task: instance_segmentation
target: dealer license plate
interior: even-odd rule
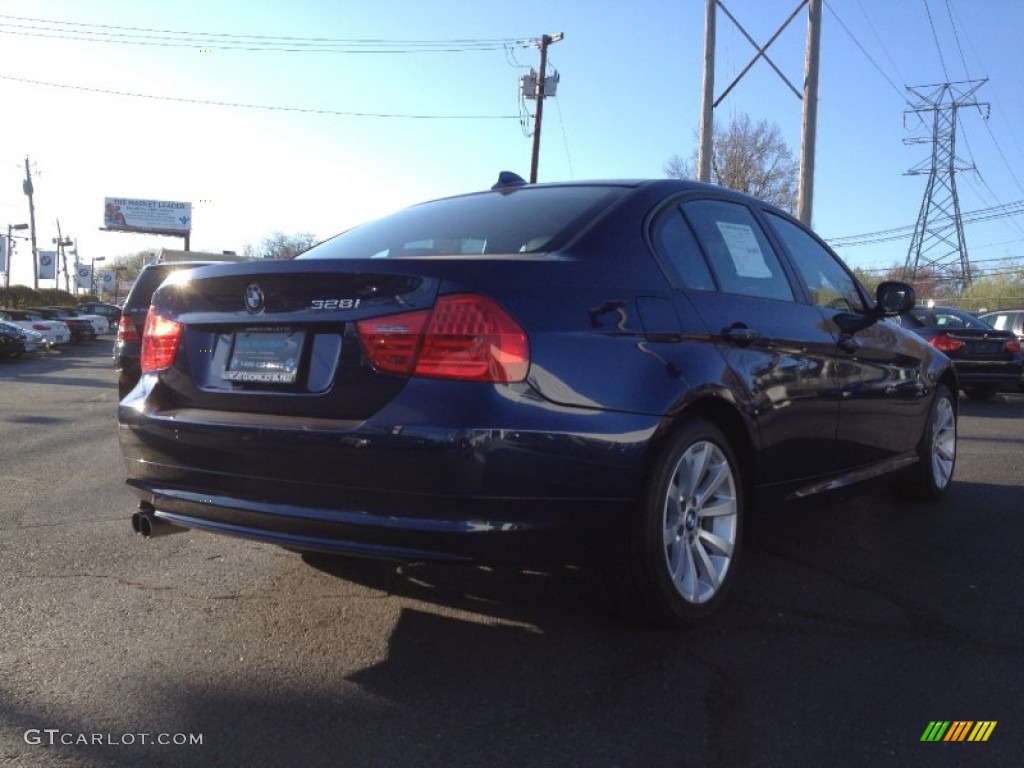
[[[224,373],[224,379],[239,382],[274,383],[290,384],[296,381],[305,335],[298,331],[260,331],[240,331],[235,334],[232,351]]]

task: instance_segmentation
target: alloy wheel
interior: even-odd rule
[[[665,500],[663,521],[665,562],[671,582],[681,597],[689,603],[697,604],[707,602],[717,593],[724,582],[735,551],[739,526],[737,485],[733,469],[721,448],[711,441],[698,441],[688,447],[681,456],[672,474]]]

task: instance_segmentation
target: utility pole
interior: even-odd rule
[[[711,182],[711,165],[713,146],[714,73],[715,65],[716,17],[717,0],[705,0],[705,26],[702,99],[700,133],[698,155],[698,171],[697,180],[703,182]]]
[[[536,183],[539,160],[543,105],[546,94],[545,88],[547,60],[547,48],[553,43],[561,41],[565,36],[561,33],[553,35],[543,35],[540,41],[540,60],[539,71],[536,81],[535,97],[537,101],[531,160],[530,183]]]
[[[822,6],[821,0],[811,0],[809,5],[806,48],[801,143],[800,174],[798,191],[797,218],[810,227],[812,216],[814,165],[818,93],[818,83]]]
[[[26,179],[23,183],[23,190],[29,201],[30,221],[30,231],[33,271],[34,277],[33,288],[38,291],[38,283],[39,279],[38,270],[38,260],[35,219],[33,195],[34,190],[31,178],[30,166],[28,157],[26,157],[25,162]]]
[[[818,81],[818,64],[820,56],[821,12],[822,0],[800,0],[796,7],[765,44],[758,44],[725,5],[724,0],[705,0],[705,38],[704,71],[698,159],[698,181],[711,181],[713,149],[713,111],[761,58],[775,71],[796,97],[804,102],[803,120],[801,138],[801,162],[799,186],[798,215],[802,222],[810,224],[813,189],[813,180]],[[756,50],[756,54],[718,97],[714,99],[714,83],[716,16],[718,7]],[[768,55],[767,51],[805,6],[809,6],[804,88],[802,94]]]

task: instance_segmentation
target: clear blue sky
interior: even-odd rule
[[[689,155],[695,146],[700,98],[704,13],[703,0],[463,1],[176,0],[172,2],[112,0],[6,0],[0,8],[0,98],[6,110],[0,138],[0,225],[28,221],[27,201],[21,190],[26,155],[33,162],[40,247],[49,246],[59,217],[64,235],[76,238],[84,261],[155,247],[180,247],[177,239],[100,232],[104,196],[188,201],[193,204],[193,250],[238,250],[274,231],[310,231],[321,237],[423,199],[488,187],[503,168],[529,174],[530,143],[519,121],[518,77],[539,62],[536,48],[495,44],[562,32],[566,38],[550,48],[550,65],[562,75],[557,97],[546,102],[539,180],[664,176],[664,162],[674,153]],[[987,123],[976,109],[961,112],[958,155],[979,169],[956,176],[963,212],[1024,201],[1024,61],[1020,54],[1024,3],[1011,0],[825,0],[813,225],[827,239],[914,225],[927,178],[904,173],[928,157],[929,145],[904,146],[903,139],[922,133],[904,129],[905,86],[988,77],[977,98],[992,105]],[[742,112],[778,123],[796,155],[799,151],[800,102],[762,60],[715,111],[720,123]],[[966,230],[971,258],[981,262],[1024,255],[1024,223],[1018,215],[972,224]],[[263,46],[266,36],[297,38],[294,47],[313,38],[384,41],[371,53],[227,50],[202,44],[208,33],[253,37],[246,45]],[[798,0],[727,0],[726,6],[759,42],[766,40],[798,4]],[[718,92],[745,66],[755,51],[720,13],[717,64]],[[798,88],[802,81],[807,12],[801,12],[768,53]],[[910,237],[840,251],[851,265],[869,267],[903,263]],[[27,243],[17,251],[12,282],[31,281]],[[295,111],[216,106],[169,99],[285,107]],[[441,46],[468,50],[423,52],[424,42],[472,41]],[[188,33],[183,44],[169,45],[168,32]]]

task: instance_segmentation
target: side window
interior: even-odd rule
[[[805,230],[785,218],[765,212],[770,225],[782,241],[810,292],[813,302],[816,306],[850,312],[862,312],[866,309],[861,294],[857,288],[855,280],[836,258]]]
[[[1009,314],[997,314],[995,315],[990,315],[982,318],[997,330],[1009,330],[1011,317]]]
[[[670,267],[676,276],[686,288],[700,290],[715,290],[714,282],[703,255],[693,236],[678,209],[673,206],[662,214],[655,222],[652,231],[652,241],[657,252]]]
[[[686,218],[696,235],[722,291],[726,292],[763,298],[793,301],[794,296],[786,275],[773,249],[748,208],[742,204],[711,200],[685,202],[681,207]]]

